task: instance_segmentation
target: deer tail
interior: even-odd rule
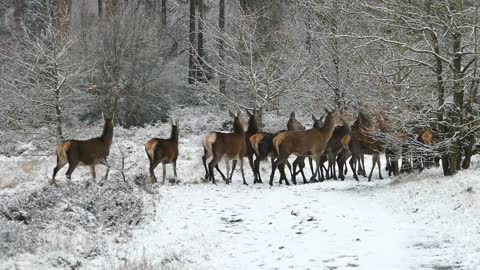
[[[155,150],[157,146],[158,142],[157,140],[151,139],[153,140],[149,140],[145,145],[145,150],[147,154],[150,161],[153,161],[154,159]]]
[[[68,163],[67,152],[70,150],[71,144],[69,141],[66,141],[62,143],[57,145],[56,148],[57,164],[60,163]]]
[[[212,155],[213,155],[213,144],[215,143],[217,136],[215,132],[213,132],[208,134],[207,134],[203,140],[203,146],[205,153],[206,156],[208,157]]]
[[[252,147],[255,152],[255,153],[258,157],[260,155],[259,148],[258,149],[259,144],[263,138],[263,135],[261,134],[255,134],[250,137],[250,143]]]
[[[273,138],[273,144],[277,154],[278,156],[280,153],[280,146],[284,140],[285,134],[283,133],[281,133],[279,134]]]
[[[342,145],[345,150],[349,150],[349,144],[351,140],[351,136],[348,134],[344,136],[343,136],[341,141],[342,143]]]

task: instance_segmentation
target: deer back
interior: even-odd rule
[[[178,157],[178,145],[179,135],[178,120],[175,125],[172,121],[171,134],[169,139],[154,138],[148,141],[145,145],[145,149],[151,161],[159,161],[163,163],[171,163],[176,161]]]
[[[110,147],[112,143],[113,137],[113,118],[106,118],[102,134],[100,137],[98,137],[86,140],[68,140],[57,146],[57,156],[61,159],[65,158],[70,161],[78,164],[87,165],[93,165],[98,163],[107,158],[109,154]]]
[[[230,112],[230,114],[234,119],[233,129],[233,133],[228,133],[216,132],[216,137],[214,142],[212,146],[212,151],[213,153],[221,156],[225,155],[230,158],[234,158],[237,159],[245,157],[245,132],[241,123],[240,112],[235,115]]]

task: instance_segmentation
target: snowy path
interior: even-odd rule
[[[198,185],[161,187],[162,198],[157,208],[155,220],[135,232],[133,239],[117,256],[126,256],[154,258],[177,258],[180,268],[205,269],[404,269],[422,269],[411,258],[422,254],[414,254],[417,250],[410,248],[408,240],[412,233],[400,226],[401,222],[369,192],[371,185],[377,186],[382,184],[361,184],[358,190],[354,182],[334,182],[330,181],[319,184],[269,188],[263,185],[255,187]],[[175,261],[171,266],[175,269]]]

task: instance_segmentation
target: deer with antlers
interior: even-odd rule
[[[67,164],[69,164],[66,174],[67,179],[71,181],[71,175],[78,165],[90,167],[91,173],[94,180],[96,179],[96,175],[95,166],[98,164],[102,164],[107,165],[106,160],[109,154],[109,153],[113,138],[114,127],[113,120],[114,116],[108,118],[104,116],[104,125],[102,135],[98,137],[87,140],[67,140],[57,145],[56,148],[57,164],[53,171],[52,184],[57,185],[55,178],[59,170]],[[105,177],[107,179],[109,171],[108,165]]]
[[[243,159],[245,155],[246,151],[245,142],[245,132],[242,125],[240,117],[240,111],[238,111],[236,115],[229,111],[231,117],[234,119],[233,128],[233,133],[214,132],[211,139],[211,152],[213,157],[208,166],[209,178],[215,185],[215,179],[213,169],[218,163],[223,157],[227,160],[240,160],[240,167],[244,185],[248,185],[245,179],[243,165]],[[228,179],[226,183],[229,183]]]
[[[145,150],[147,154],[149,161],[149,170],[152,183],[156,183],[157,179],[154,173],[154,169],[162,162],[163,175],[162,184],[164,184],[166,175],[166,164],[172,164],[175,178],[177,178],[176,163],[178,156],[179,128],[178,124],[178,120],[174,123],[172,119],[171,124],[171,133],[170,138],[166,139],[154,138],[148,141],[145,145]]]
[[[274,147],[278,154],[278,157],[273,166],[269,184],[272,186],[276,168],[280,165],[286,163],[289,156],[291,155],[312,157],[316,164],[316,174],[319,174],[320,160],[334,131],[335,127],[342,125],[342,121],[346,115],[346,113],[336,111],[330,112],[325,109],[326,113],[325,122],[321,128],[316,128],[300,131],[286,131],[276,136],[273,140]],[[284,172],[281,171],[280,180],[284,179],[288,183]]]

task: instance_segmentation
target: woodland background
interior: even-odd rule
[[[324,107],[344,109],[354,113],[360,109],[381,113],[388,121],[388,132],[381,132],[378,137],[394,146],[414,137],[419,129],[430,128],[434,131],[434,144],[423,149],[441,157],[445,176],[470,166],[470,158],[475,152],[479,115],[478,85],[480,76],[478,59],[480,2],[472,0],[427,1],[381,0],[364,1],[342,0],[292,0],[288,1],[220,0],[0,0],[0,124],[3,155],[15,155],[8,142],[25,141],[52,143],[75,135],[79,128],[99,119],[101,112],[116,113],[117,123],[127,129],[169,119],[171,112],[178,108],[206,106],[212,111],[225,111],[229,108],[257,108],[261,117],[270,113],[285,115],[294,110],[304,114],[320,112]],[[194,115],[181,121],[196,121]]]

